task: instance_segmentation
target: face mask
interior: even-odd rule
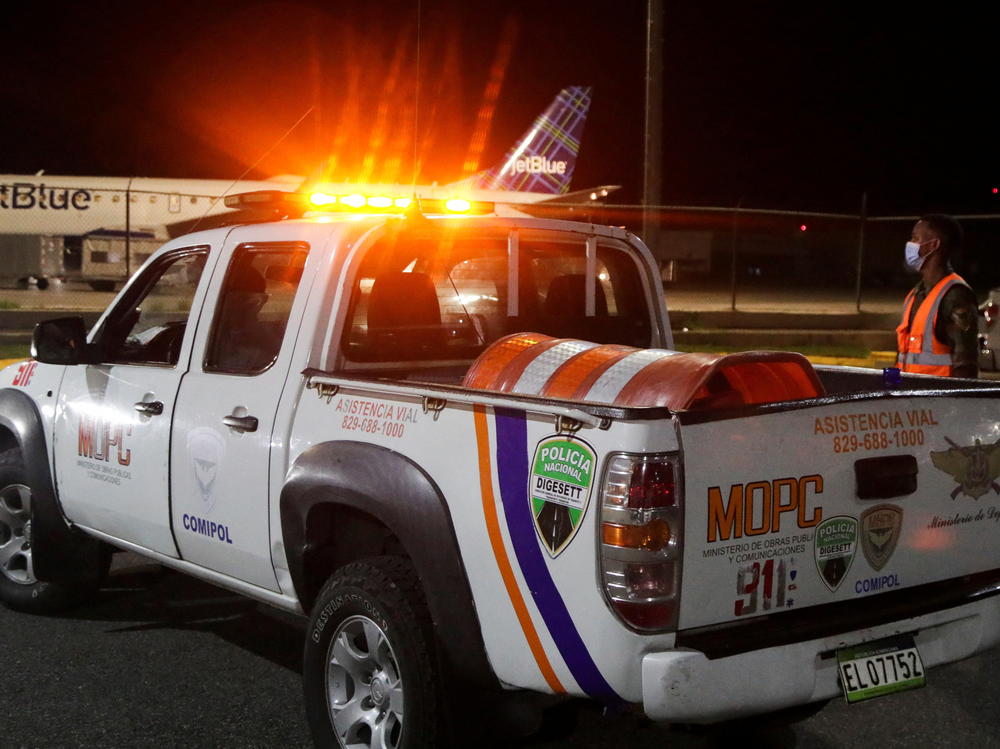
[[[914,271],[919,272],[926,260],[935,250],[922,257],[919,254],[922,244],[917,242],[909,241],[905,247],[905,262],[907,266]]]

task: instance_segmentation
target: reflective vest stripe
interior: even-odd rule
[[[904,360],[908,363],[923,365],[945,365],[950,366],[952,361],[951,354],[905,353]]]
[[[931,326],[929,330],[925,331],[922,342],[921,354],[930,356],[935,353],[935,347],[936,339],[934,335],[934,328],[936,325],[937,317],[942,298],[947,291],[960,280],[956,274],[952,274],[956,278],[946,277],[944,287],[939,289],[934,290],[938,292],[933,296],[933,302],[931,308],[926,314],[926,319],[931,322]],[[921,310],[918,308],[917,319],[921,314]],[[950,363],[950,351],[949,353],[948,365]],[[942,286],[940,281],[937,286]]]

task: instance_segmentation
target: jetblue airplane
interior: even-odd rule
[[[433,199],[458,197],[513,205],[546,202],[567,203],[601,199],[617,186],[604,186],[570,192],[570,184],[591,99],[591,87],[569,87],[562,90],[499,164],[464,180],[444,185],[401,185],[313,182],[302,176],[279,176],[265,181],[92,177],[0,175],[0,234],[79,236],[122,233],[129,226],[132,234],[162,239],[184,233],[205,219],[229,212],[223,201],[224,195],[261,190],[317,191],[379,195],[391,194]]]

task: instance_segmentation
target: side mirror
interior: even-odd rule
[[[63,365],[74,365],[87,362],[88,345],[86,340],[87,332],[83,318],[78,316],[53,319],[38,323],[34,329],[31,346],[31,356],[43,363]]]

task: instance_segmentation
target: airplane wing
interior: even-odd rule
[[[577,190],[553,196],[536,202],[540,204],[550,205],[575,204],[594,202],[599,202],[622,187],[619,185],[602,185],[590,188]]]

